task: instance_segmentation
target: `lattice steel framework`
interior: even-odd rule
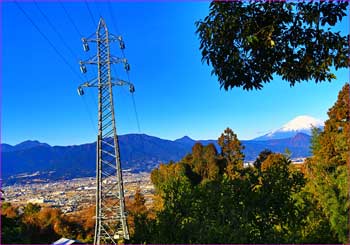
[[[79,96],[84,94],[83,87],[96,87],[98,90],[98,126],[97,149],[96,172],[96,218],[94,244],[117,244],[120,239],[129,240],[129,235],[126,218],[123,183],[118,138],[117,134],[113,98],[113,86],[118,85],[126,85],[130,87],[130,92],[134,92],[134,87],[132,83],[111,77],[111,64],[116,63],[122,63],[127,72],[130,67],[125,58],[119,58],[110,55],[110,42],[118,42],[121,49],[126,48],[121,36],[116,36],[109,33],[105,21],[101,18],[99,21],[96,33],[91,37],[82,39],[85,52],[89,50],[88,42],[95,42],[97,47],[97,55],[86,61],[80,61],[81,72],[86,73],[86,68],[85,64],[93,64],[97,65],[98,74],[97,78],[82,84],[78,88]]]

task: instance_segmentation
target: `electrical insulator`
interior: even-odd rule
[[[83,48],[85,52],[89,51],[89,46],[87,42],[85,43],[83,43]]]
[[[120,49],[123,49],[121,50],[125,49],[125,45],[124,41],[120,41],[119,46],[120,44]]]
[[[130,85],[129,90],[132,94],[133,93],[135,92],[135,88],[134,85]]]
[[[85,95],[84,94],[84,90],[80,87],[78,87],[78,91],[77,89],[79,96]]]
[[[127,63],[125,63],[124,66],[125,70],[128,71],[130,70],[130,65]]]
[[[83,48],[85,52],[89,51],[89,46],[87,41],[86,38],[82,38],[83,46]]]
[[[87,69],[85,65],[83,64],[81,64],[80,67],[80,69],[82,73],[86,73],[87,71]]]

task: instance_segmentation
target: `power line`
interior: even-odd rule
[[[87,8],[92,21],[94,28],[96,26],[96,22],[91,10],[87,1],[88,0],[84,0],[85,4]]]
[[[80,39],[84,36],[82,34],[79,30],[79,29],[75,23],[73,19],[64,5],[63,2],[59,1],[60,5],[63,9],[67,17],[74,28],[77,34],[79,35]],[[84,100],[85,107],[88,108],[87,103],[87,98],[86,100],[84,96],[83,100]],[[96,108],[97,108],[96,102],[95,101],[91,102],[93,103]],[[90,110],[89,113],[90,121],[92,121],[91,119]],[[97,133],[95,126],[94,128]],[[92,101],[90,98],[90,102]]]
[[[134,94],[132,93],[131,95],[133,104],[134,112],[136,116],[137,125],[138,129],[138,132],[141,133],[141,130],[139,120],[138,114],[135,101]]]
[[[62,60],[70,69],[82,82],[83,80],[81,76],[80,73],[78,73],[66,59],[59,51],[46,35],[43,33],[39,27],[34,21],[28,14],[20,5],[17,1],[14,1],[14,2],[24,15],[29,21],[36,29],[49,44],[53,49],[56,53]],[[88,108],[85,98],[82,98],[83,101],[86,109],[88,113],[89,118],[94,131],[97,132],[97,129],[92,125],[94,125],[92,120],[91,113]]]
[[[30,22],[36,29],[41,35],[49,44],[56,53],[62,60],[70,69],[79,79],[83,81],[83,80],[79,74],[69,63],[66,59],[55,46],[50,40],[40,29],[35,23],[31,17],[28,14],[20,5],[17,1],[13,1],[16,5]]]
[[[81,33],[73,20],[69,14],[63,3],[60,1],[59,0],[60,5],[63,9],[66,15],[71,23],[75,30],[78,34],[80,38],[83,37],[82,33]]]
[[[101,12],[102,14],[102,12],[98,1],[93,0],[94,4],[97,9],[97,11],[100,19],[101,18],[102,18]]]
[[[110,0],[108,0],[108,7],[109,13],[111,17],[114,29],[119,35],[118,27],[117,29],[116,19],[113,12],[113,8],[111,3]],[[138,130],[139,133],[141,133],[140,122],[139,123],[139,118],[136,105],[134,94],[132,92],[131,96],[132,100],[132,103],[136,119]],[[122,58],[125,59],[126,55],[125,54],[124,49],[121,49],[122,54]],[[128,82],[130,82],[130,76],[129,71],[126,71],[128,79]]]
[[[94,126],[96,125],[93,121],[91,113],[89,109],[89,107],[86,100],[84,99],[86,98],[82,98],[82,100],[84,104],[86,110],[87,110],[90,122],[92,127],[96,134],[97,134],[97,128]],[[78,97],[83,97],[81,96],[80,96]]]
[[[138,130],[140,134],[141,132],[139,118],[138,114],[135,100],[133,92],[131,95],[132,99],[133,107],[136,119]],[[130,74],[128,70],[127,73],[128,81],[130,84]],[[122,55],[125,60],[125,54],[123,49],[122,51]]]
[[[35,0],[34,1],[34,3],[36,7],[39,11],[46,21],[50,26],[59,38],[64,45],[69,51],[74,58],[78,60],[77,58],[78,56],[76,54],[69,46],[65,41],[62,36],[55,27],[46,14],[44,13]]]
[[[138,113],[135,100],[134,93],[131,93],[131,95],[132,103],[136,120],[138,131],[139,135],[140,134],[142,133],[141,130]],[[115,30],[118,35],[120,34],[116,23],[116,18],[114,17],[113,8],[111,3],[110,0],[107,1],[108,5],[108,9],[112,20],[113,26]],[[142,150],[145,150],[145,144],[144,142],[143,135],[140,135],[140,139],[142,147]],[[128,81],[130,84],[130,75],[128,70],[127,69],[127,75]],[[125,60],[125,56],[124,49],[121,49],[122,55]],[[140,187],[140,184],[139,185]]]
[[[113,8],[111,4],[110,0],[108,0],[108,7],[109,13],[111,17],[113,26],[116,32],[119,33],[119,31],[116,24],[116,19],[114,17],[113,10],[112,12]]]
[[[60,5],[63,9],[67,17],[74,28],[76,32],[79,36],[81,38],[83,37],[82,33],[79,30],[79,29],[75,23],[73,19],[66,8],[65,7],[63,3],[64,2],[59,1]],[[87,99],[84,97],[82,97],[83,102],[85,107],[88,112],[89,116],[89,121],[90,119],[91,124],[97,134],[97,129],[92,125],[96,125],[93,122],[92,118],[91,113],[88,106]],[[96,108],[97,108],[96,102],[94,100],[93,103]],[[90,102],[92,101],[90,98]]]

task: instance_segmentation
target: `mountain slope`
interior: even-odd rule
[[[6,145],[6,149],[11,148],[11,151],[3,151],[1,155],[2,164],[1,168],[3,178],[6,179],[13,175],[21,173],[30,173],[38,171],[45,172],[50,172],[54,171],[56,173],[51,173],[50,177],[59,176],[65,178],[70,178],[82,176],[93,176],[95,172],[96,148],[96,143],[91,143],[74,146],[56,146],[52,147],[45,144],[39,144],[35,147],[31,147],[24,149],[21,146],[17,151],[15,146]],[[119,138],[122,165],[123,169],[131,169],[135,171],[150,171],[161,162],[167,162],[171,160],[176,161],[182,158],[188,151],[189,147],[176,142],[146,135],[137,134],[121,135]]]
[[[93,143],[71,146],[51,146],[38,142],[32,147],[22,147],[10,146],[11,151],[3,151],[1,155],[2,159],[2,176],[5,182],[12,183],[19,180],[17,175],[25,173],[29,174],[40,171],[41,177],[45,177],[49,179],[66,178],[66,179],[78,177],[91,176],[95,176],[96,144]],[[198,141],[205,145],[212,143],[219,149],[216,140],[206,140],[196,141],[188,137],[184,137],[175,141],[167,140],[143,134],[128,134],[119,136],[122,166],[123,169],[130,169],[134,171],[150,171],[162,162],[178,161],[191,151],[192,146]],[[311,137],[305,134],[300,133],[291,138],[260,141],[256,140],[250,141],[241,141],[245,147],[244,152],[246,161],[253,161],[260,152],[266,148],[276,152],[284,152],[287,147],[292,153],[292,157],[305,157],[309,155],[309,146]],[[21,180],[26,180],[22,176]]]
[[[274,152],[284,153],[287,148],[292,154],[291,158],[307,157],[311,155],[310,148],[311,136],[303,133],[297,133],[294,137],[282,139],[263,140],[259,140],[243,141],[242,142],[245,147],[244,153],[245,153],[247,161],[253,161],[259,153],[265,149],[269,149]]]
[[[49,147],[51,146],[45,143],[42,143],[38,141],[34,140],[28,140],[23,142],[22,142],[14,146],[7,144],[1,144],[1,152],[6,152],[17,151],[24,150],[36,147],[43,146]]]
[[[293,137],[298,133],[302,133],[306,134],[311,135],[311,131],[312,127],[316,127],[321,128],[323,127],[323,122],[320,120],[309,116],[303,115],[297,117],[283,125],[282,127],[276,130],[274,130],[262,136],[256,138],[253,140],[265,140],[278,139],[289,138]]]
[[[1,152],[7,152],[14,151],[15,147],[11,145],[7,144],[1,144]]]

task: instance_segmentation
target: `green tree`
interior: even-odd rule
[[[210,5],[209,15],[196,23],[202,55],[202,59],[213,67],[212,73],[217,76],[221,86],[227,90],[234,87],[242,87],[246,90],[262,88],[264,83],[270,82],[275,74],[280,76],[292,86],[297,82],[312,80],[318,82],[336,79],[335,75],[331,72],[330,67],[343,68],[350,66],[348,59],[349,49],[348,35],[344,36],[332,29],[346,14],[348,1],[301,1],[297,2],[283,1],[274,2],[268,1],[239,1],[219,2],[213,1]]]
[[[259,154],[256,160],[255,160],[253,164],[256,168],[260,170],[261,168],[261,164],[266,160],[269,155],[273,153],[271,150],[267,149],[266,149],[259,153]]]
[[[149,211],[145,205],[146,201],[144,196],[139,188],[135,192],[134,198],[128,208],[129,213],[128,220],[131,236],[131,242],[140,244],[141,243],[150,242],[152,237],[151,238],[152,231],[153,233],[154,219],[149,218]]]
[[[227,174],[232,177],[237,176],[237,171],[243,168],[244,159],[244,155],[242,151],[243,151],[244,147],[238,139],[237,135],[229,128],[227,128],[221,135],[218,140],[218,143],[221,148],[221,154],[223,157],[227,161],[226,170]]]
[[[13,244],[30,243],[23,235],[24,231],[23,230],[24,225],[18,217],[13,217],[11,218],[5,215],[1,215],[1,244]]]
[[[24,230],[24,225],[18,213],[18,208],[15,207],[8,202],[3,202],[2,204],[1,217],[1,244],[11,244],[18,243],[16,244],[23,243],[29,243],[29,241],[23,236]]]
[[[28,203],[27,205],[23,207],[23,213],[17,211],[19,208],[13,206],[9,203],[2,203],[1,227],[2,235],[2,244],[6,243],[23,244],[46,244],[54,241],[63,236],[87,242],[88,243],[93,241],[90,233],[94,232],[84,224],[88,220],[92,220],[93,212],[91,215],[88,208],[88,217],[81,215],[84,211],[80,213],[80,217],[76,219],[72,216],[68,217],[62,214],[60,210],[55,208],[43,207],[37,204]]]
[[[350,138],[350,87],[348,82],[339,93],[338,99],[332,108],[329,109],[328,114],[329,118],[325,123],[324,131],[314,133],[312,143],[313,156],[307,160],[306,171],[308,179],[307,191],[311,194],[327,219],[330,224],[331,231],[335,233],[339,242],[344,243],[349,243],[349,219],[350,205],[348,184],[349,172],[349,166],[347,166],[347,161],[349,164]]]
[[[292,167],[290,159],[283,155],[265,151],[260,156],[261,167],[259,171],[253,167],[241,167],[233,169],[240,176],[233,178],[224,171],[220,171],[222,162],[224,162],[223,167],[229,161],[236,163],[237,158],[243,161],[242,147],[232,130],[226,129],[220,140],[223,154],[218,156],[215,147],[197,144],[193,147],[192,152],[176,163],[163,164],[153,171],[151,175],[156,188],[156,196],[161,199],[161,209],[157,209],[155,221],[150,223],[146,219],[139,224],[151,226],[151,230],[144,229],[141,233],[144,238],[134,241],[153,243],[289,243],[302,241],[301,229],[306,212],[304,206],[298,204],[295,195],[300,192],[305,183],[303,174]],[[217,169],[215,178],[210,178],[210,164],[211,160]],[[191,179],[196,174],[202,180],[197,182]]]
[[[291,167],[291,160],[282,154],[273,153],[268,155],[261,165],[261,170],[259,183],[262,183],[255,189],[257,189],[259,200],[259,218],[257,219],[258,225],[261,231],[261,242],[280,243],[293,243],[298,242],[301,237],[299,233],[302,224],[301,222],[304,217],[301,209],[298,207],[295,195],[300,192],[305,185],[305,180],[303,174]]]
[[[41,209],[41,206],[37,204],[29,203],[24,207],[24,213],[25,217],[27,214],[28,216],[31,215],[38,213]]]

